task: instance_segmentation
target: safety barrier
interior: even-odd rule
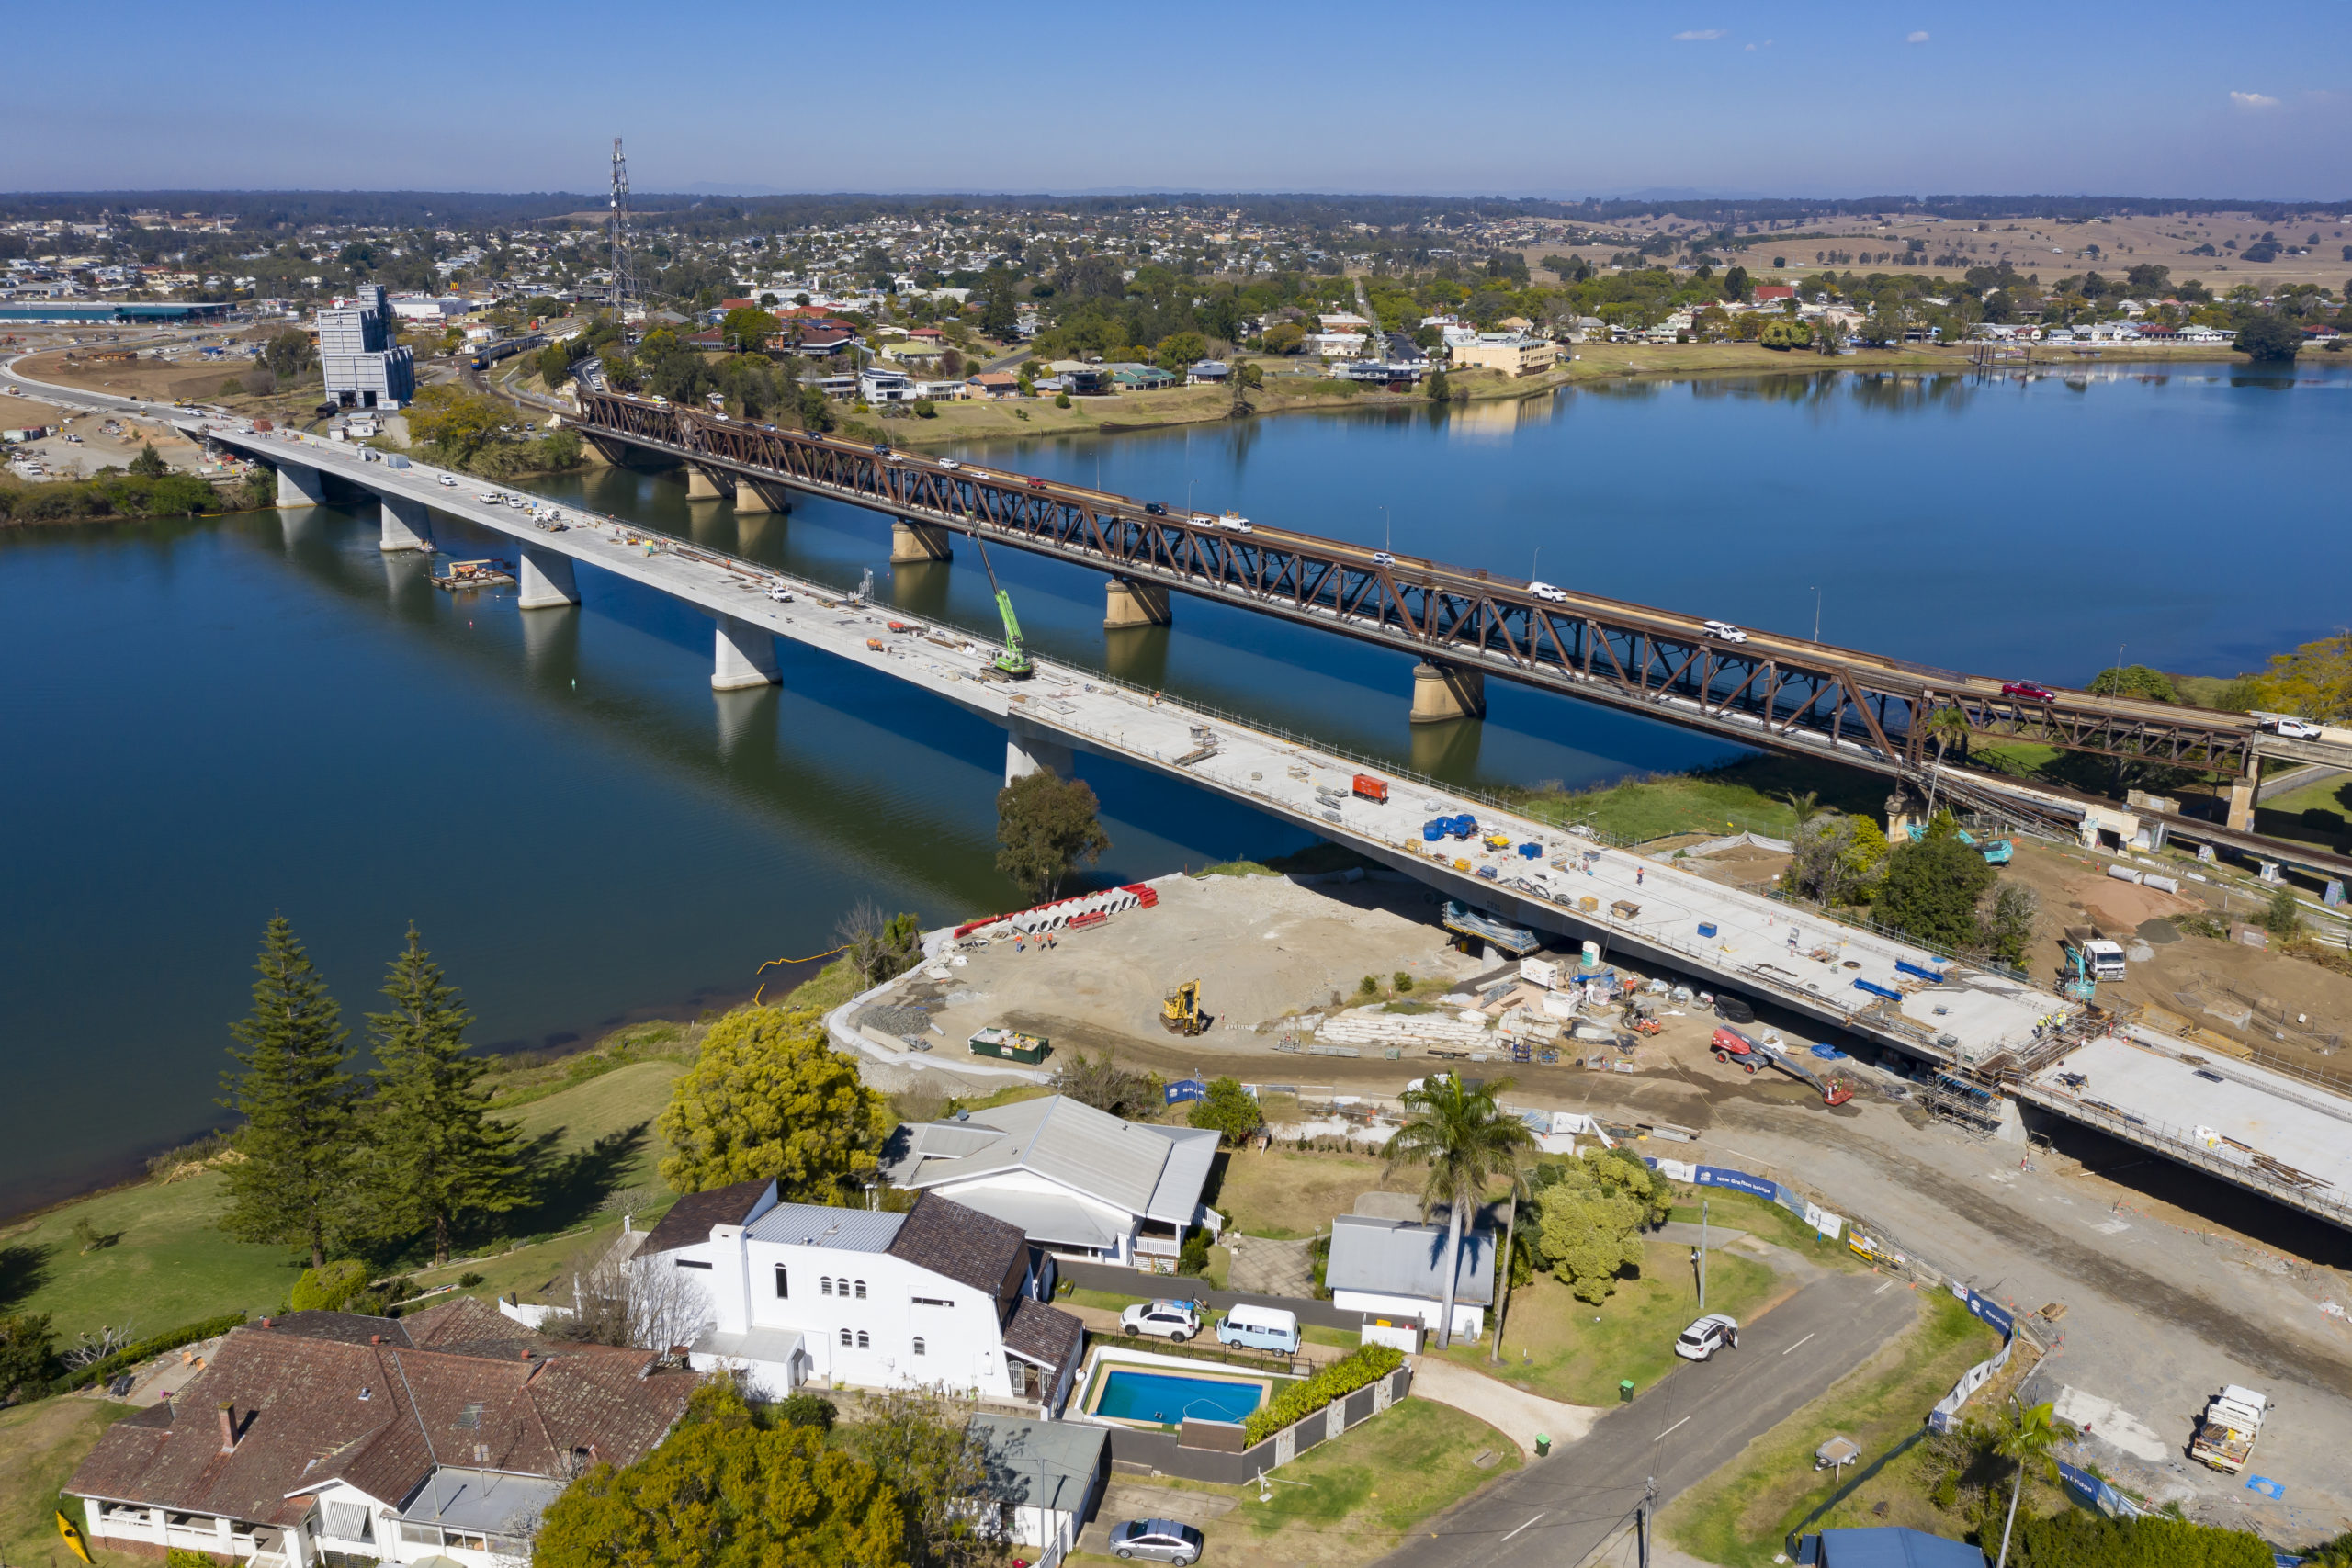
[[[1124,886],[1099,893],[1077,896],[1019,911],[985,917],[956,927],[954,935],[958,941],[978,931],[1010,929],[1026,935],[1042,935],[1098,923],[1114,914],[1136,908],[1153,908],[1159,900],[1156,890],[1144,884]]]

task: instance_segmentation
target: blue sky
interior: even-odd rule
[[[2015,4],[1731,6],[1717,0],[1601,6],[1501,0],[1480,6],[933,4],[845,6],[412,1],[376,11],[254,0],[210,7],[132,0],[99,27],[17,57],[5,186],[14,188],[256,188],[597,189],[614,133],[626,136],[638,189],[1028,190],[1124,187],[1582,195],[1658,187],[1804,195],[2037,192],[2341,198],[2352,193],[2352,91],[2337,85],[2352,23],[2346,0],[2285,0],[2258,13],[2157,0],[2128,9]],[[25,43],[24,0],[7,28]]]

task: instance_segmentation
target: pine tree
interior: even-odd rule
[[[283,915],[275,915],[265,931],[249,1016],[231,1027],[238,1045],[228,1049],[243,1074],[224,1078],[222,1102],[246,1118],[235,1144],[243,1159],[225,1167],[230,1201],[220,1226],[243,1241],[306,1244],[314,1268],[326,1263],[328,1244],[346,1196],[356,1103],[338,1009]]]
[[[391,1010],[368,1015],[377,1065],[368,1122],[372,1224],[395,1235],[432,1229],[436,1264],[447,1262],[453,1230],[464,1215],[510,1211],[526,1199],[518,1128],[490,1116],[476,1087],[488,1064],[466,1054],[463,1034],[473,1021],[456,987],[447,985],[412,924],[405,951],[392,962],[384,991]]]

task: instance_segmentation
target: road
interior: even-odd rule
[[[1601,1418],[1583,1440],[1501,1480],[1430,1522],[1421,1535],[1380,1561],[1385,1568],[1573,1568],[1623,1528],[1654,1476],[1659,1506],[1698,1483],[1914,1322],[1915,1294],[1900,1281],[1867,1274],[1828,1274],[1744,1329],[1741,1347],[1707,1363],[1683,1365],[1634,1403]]]

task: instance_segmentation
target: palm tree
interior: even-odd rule
[[[2070,1425],[2056,1418],[2051,1402],[2024,1408],[2012,1394],[2011,1407],[2005,1420],[1991,1433],[1993,1452],[2016,1461],[2017,1472],[2007,1514],[1996,1568],[2005,1568],[2014,1518],[2029,1465],[2046,1480],[2055,1480],[2058,1471],[2048,1450],[2060,1441],[2072,1441],[2077,1434]]]
[[[1799,832],[1814,818],[1824,814],[1817,791],[1784,792],[1782,798],[1791,807],[1794,816],[1793,832]]]
[[[1387,1145],[1387,1171],[1408,1163],[1424,1163],[1430,1168],[1420,1201],[1424,1220],[1442,1203],[1448,1209],[1450,1267],[1446,1269],[1438,1348],[1449,1347],[1464,1228],[1491,1179],[1517,1175],[1519,1156],[1535,1145],[1527,1124],[1500,1111],[1495,1097],[1513,1085],[1510,1077],[1487,1082],[1464,1081],[1457,1073],[1433,1076],[1400,1097],[1409,1119]]]
[[[1936,746],[1936,771],[1931,776],[1928,806],[1929,817],[1933,816],[1935,793],[1948,746],[1957,743],[1964,748],[1972,733],[1966,716],[1959,707],[1946,706],[1934,710],[1924,722],[1923,734]]]
[[[1505,1244],[1500,1255],[1494,1343],[1490,1354],[1490,1361],[1500,1364],[1505,1312],[1508,1306],[1514,1254],[1516,1215],[1521,1201],[1530,1195],[1524,1172],[1514,1159],[1508,1173],[1510,1184],[1507,1194],[1509,1203]]]

